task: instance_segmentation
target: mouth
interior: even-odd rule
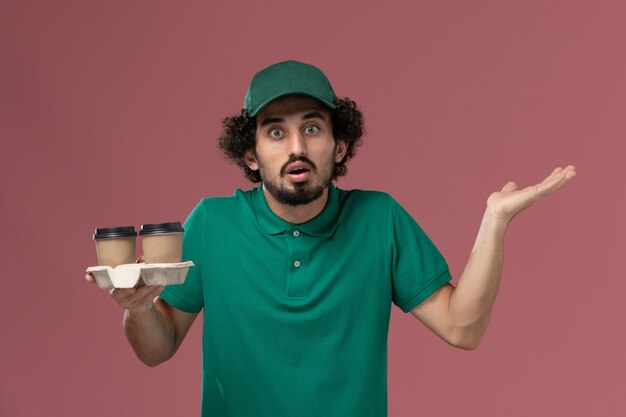
[[[299,162],[300,163],[295,163],[286,168],[286,174],[287,177],[294,182],[302,182],[307,180],[310,174],[311,170],[309,166],[305,163]]]

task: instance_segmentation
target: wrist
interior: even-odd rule
[[[498,234],[504,234],[512,218],[508,218],[493,212],[488,207],[484,214],[482,222],[482,226],[491,232]]]

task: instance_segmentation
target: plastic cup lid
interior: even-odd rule
[[[180,222],[172,222],[168,223],[148,224],[142,225],[139,234],[144,235],[161,234],[168,233],[183,232],[184,230]]]
[[[101,228],[97,228],[93,237],[93,239],[118,238],[116,237],[129,237],[136,236],[137,232],[135,231],[134,226],[123,226],[125,227]]]

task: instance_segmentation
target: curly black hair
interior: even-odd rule
[[[227,117],[222,120],[223,130],[218,140],[219,147],[224,153],[226,157],[238,165],[243,171],[244,176],[253,183],[260,183],[261,179],[259,171],[254,171],[249,168],[244,159],[245,151],[254,150],[256,143],[256,117],[249,117],[247,110],[242,109],[241,114]],[[361,138],[364,131],[362,114],[353,100],[346,97],[335,100],[336,108],[330,111],[334,138],[344,140],[347,146],[347,150],[343,160],[335,165],[335,169],[332,179],[336,179],[347,174],[347,168],[346,163],[356,154],[356,147],[361,145]]]

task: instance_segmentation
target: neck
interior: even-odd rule
[[[278,202],[263,185],[263,192],[269,207],[273,213],[285,221],[295,224],[299,224],[307,222],[319,214],[324,208],[328,199],[328,192],[329,188],[327,187],[319,198],[307,204],[303,205],[293,206]]]

